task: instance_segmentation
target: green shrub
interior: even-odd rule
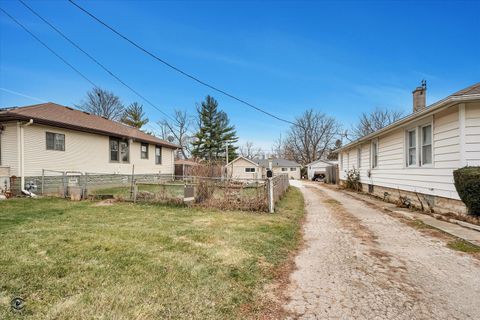
[[[455,184],[456,189],[462,201],[464,202],[468,209],[469,214],[476,215],[480,216],[480,167],[465,167],[456,170],[453,172]]]

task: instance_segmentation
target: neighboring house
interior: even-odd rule
[[[42,176],[42,169],[99,173],[111,173],[130,174],[134,165],[136,174],[156,173],[165,174],[174,174],[174,152],[177,146],[119,122],[113,121],[68,107],[52,103],[47,103],[23,107],[0,109],[0,167],[9,171],[10,176],[21,177],[24,185],[24,177]]]
[[[307,175],[309,180],[312,180],[314,176],[319,175],[325,175],[326,173],[326,168],[332,166],[338,165],[338,161],[334,160],[327,160],[319,159],[307,165]]]
[[[290,179],[300,179],[300,173],[301,165],[293,161],[282,159],[260,159],[251,160],[241,156],[227,164],[227,172],[228,176],[234,179],[266,179],[266,172],[271,163],[272,170],[274,175],[284,174],[288,174]]]
[[[384,128],[339,148],[340,179],[345,180],[347,171],[354,168],[360,170],[360,180],[364,190],[392,200],[407,196],[413,204],[420,205],[418,197],[427,209],[429,205],[438,212],[452,211],[457,212],[465,212],[465,208],[456,191],[452,172],[459,167],[480,165],[480,82],[472,86],[457,92],[431,105],[426,108],[426,86],[418,87],[413,93],[413,113]]]

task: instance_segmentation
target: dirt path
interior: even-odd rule
[[[285,308],[294,313],[301,319],[479,319],[480,311],[480,262],[470,256],[456,252],[446,247],[443,241],[427,236],[389,216],[367,205],[340,192],[316,185],[305,184],[301,189],[305,197],[307,213],[306,223],[304,227],[306,246],[295,259],[297,269],[291,276],[291,284],[286,293],[291,299]]]

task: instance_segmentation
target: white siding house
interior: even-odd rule
[[[174,152],[177,146],[123,124],[67,107],[48,103],[32,106],[0,110],[0,168],[7,169],[10,175],[22,178],[42,175],[42,169],[64,171],[73,171],[108,174],[128,174],[132,172],[132,166],[135,165],[135,173],[140,174],[152,173],[167,174],[174,174]]]
[[[226,167],[228,176],[234,179],[266,179],[266,171],[271,164],[273,175],[287,174],[290,179],[300,179],[300,173],[301,165],[293,161],[282,159],[260,159],[251,160],[241,156],[228,163]]]
[[[357,169],[360,173],[360,180],[365,191],[372,192],[382,197],[408,196],[413,203],[417,202],[418,194],[437,211],[451,211],[464,212],[465,208],[459,197],[454,185],[453,171],[463,166],[480,166],[480,83],[458,92],[428,107],[415,108],[416,112],[380,130],[346,145],[338,149],[340,165],[340,179],[345,181],[347,171]]]

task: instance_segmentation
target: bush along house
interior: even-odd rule
[[[480,166],[480,82],[453,94],[427,107],[426,102],[426,84],[413,90],[413,113],[379,130],[350,143],[338,149],[340,178],[342,184],[346,184],[347,174],[357,170],[363,191],[368,192],[390,201],[399,201],[405,204],[432,210],[439,213],[453,212],[466,214],[467,210],[455,186],[453,172],[459,168]]]
[[[124,124],[68,107],[52,103],[46,103],[31,106],[0,109],[0,175],[4,178],[1,188],[5,189],[7,176],[24,190],[26,178],[41,176],[43,169],[54,170],[111,174],[132,174],[132,165],[135,165],[135,174],[174,174],[174,153],[178,146]]]

